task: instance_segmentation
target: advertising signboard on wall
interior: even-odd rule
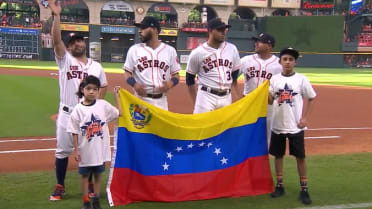
[[[204,4],[207,5],[214,5],[229,6],[231,5],[232,7],[234,4],[234,0],[204,0]]]
[[[238,5],[240,6],[257,7],[262,7],[266,8],[268,5],[268,0],[238,0]]]
[[[132,7],[129,3],[122,1],[110,1],[106,3],[105,3],[102,9],[102,10],[115,11],[129,12],[133,12],[134,11]]]
[[[292,8],[297,9],[301,7],[301,0],[272,0],[271,3],[271,7],[274,8]]]

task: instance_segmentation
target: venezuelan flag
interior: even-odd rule
[[[211,112],[193,115],[173,113],[157,108],[135,97],[125,90],[120,90],[121,103],[123,110],[123,116],[119,118],[119,125],[115,138],[115,148],[107,191],[110,206],[123,205],[134,202],[145,201],[161,201],[168,202],[246,196],[270,193],[273,189],[273,183],[269,164],[266,135],[266,116],[268,96],[268,81],[249,95],[229,106]]]

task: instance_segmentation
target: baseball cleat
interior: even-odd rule
[[[312,204],[312,201],[307,190],[306,188],[306,190],[302,190],[300,193],[299,198],[304,204],[308,205]]]
[[[89,202],[84,202],[83,205],[83,209],[91,209],[92,207],[91,208],[91,203]]]
[[[92,201],[93,209],[101,209],[100,203],[98,197],[94,197]]]
[[[59,184],[57,184],[54,192],[50,197],[50,200],[53,201],[61,200],[64,193],[65,193],[64,186]]]
[[[283,196],[285,193],[284,187],[280,186],[276,186],[275,189],[275,190],[272,194],[271,192],[271,197],[273,198],[277,198]]]

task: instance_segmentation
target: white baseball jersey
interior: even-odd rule
[[[59,68],[59,81],[60,99],[60,103],[71,108],[72,108],[78,103],[79,99],[76,93],[78,90],[80,83],[83,79],[89,75],[95,76],[100,79],[101,87],[107,86],[107,82],[106,77],[101,64],[89,58],[87,64],[81,62],[75,58],[68,52],[66,51],[64,57],[60,58],[56,58],[56,62]]]
[[[261,59],[257,53],[252,55],[244,56],[241,60],[242,65],[240,69],[244,76],[245,81],[243,94],[246,95],[254,90],[266,80],[271,80],[272,76],[282,72],[282,67],[279,62],[279,58],[273,55],[268,59]]]
[[[173,47],[167,44],[161,43],[155,50],[143,43],[139,43],[132,46],[128,51],[125,63],[124,64],[123,69],[127,71],[131,72],[137,83],[142,84],[146,92],[150,94],[156,94],[160,93],[158,89],[163,86],[163,82],[169,80],[171,76],[179,72],[181,68],[178,59],[176,51]]]
[[[211,47],[205,42],[199,46],[191,52],[187,65],[187,72],[194,75],[198,75],[198,84],[202,85],[216,89],[230,89],[233,80],[232,77],[232,72],[239,69],[241,63],[239,54],[236,46],[232,44],[227,42],[223,42],[218,49]]]
[[[56,62],[59,68],[59,80],[60,102],[57,120],[56,123],[56,128],[57,148],[55,154],[56,158],[62,159],[68,157],[72,153],[73,149],[72,137],[71,134],[66,132],[66,127],[70,117],[73,107],[78,103],[79,99],[76,93],[82,80],[89,75],[93,75],[99,78],[102,87],[107,86],[107,82],[105,74],[102,67],[99,63],[92,60],[93,59],[88,59],[87,64],[82,63],[71,55],[67,50],[64,57],[60,58],[56,57]],[[66,105],[68,109],[68,113],[63,109]]]
[[[81,156],[81,160],[79,163],[79,167],[96,166],[101,165],[105,162],[111,160],[110,139],[109,135],[109,131],[107,123],[118,118],[119,114],[118,109],[113,106],[109,103],[104,100],[97,99],[95,103],[91,105],[87,106],[81,103],[77,104],[71,114],[69,122],[67,126],[67,132],[71,133],[78,134],[78,148],[80,151]]]
[[[302,116],[303,104],[303,98],[310,99],[315,98],[316,94],[309,81],[305,76],[298,73],[293,74],[295,75],[289,76],[283,76],[282,74],[278,74],[272,77],[270,81],[270,95],[274,96],[273,109],[273,124],[272,131],[277,134],[284,133],[289,133],[293,134],[303,130],[297,127],[299,123]]]

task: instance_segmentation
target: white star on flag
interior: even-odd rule
[[[167,171],[169,166],[169,165],[165,162],[162,166],[165,172],[166,169]]]
[[[213,145],[210,141],[207,145],[208,148]]]
[[[188,145],[186,146],[191,149],[191,147],[192,149],[194,145],[193,144],[193,143],[191,143]]]
[[[220,160],[222,164],[227,164],[227,161],[228,159],[224,157]]]
[[[167,153],[167,158],[169,158],[171,160],[173,156],[171,152],[167,152],[166,155]]]
[[[176,151],[179,152],[183,150],[182,147],[178,147],[177,146]]]
[[[199,145],[199,147],[201,147],[205,145],[204,141],[203,143],[202,141]]]
[[[218,156],[220,153],[221,155],[221,149],[219,148],[215,148],[215,149],[214,153]]]

